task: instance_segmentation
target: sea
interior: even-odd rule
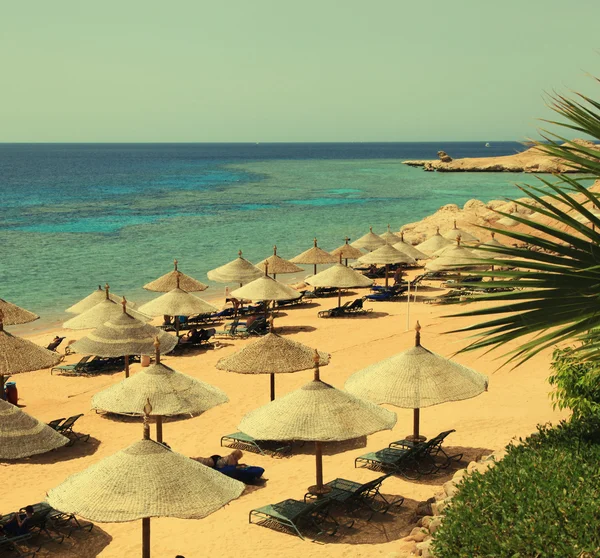
[[[40,314],[41,318],[31,329],[53,326],[68,317],[63,310],[108,281],[112,291],[142,304],[157,294],[143,290],[142,285],[171,270],[173,259],[178,258],[180,270],[211,286],[200,295],[208,299],[223,295],[225,286],[209,282],[205,272],[233,260],[241,249],[244,257],[255,263],[271,255],[275,244],[281,257],[290,258],[312,246],[313,238],[327,251],[342,245],[346,236],[354,240],[370,230],[383,233],[389,223],[393,231],[422,218],[448,203],[462,204],[474,198],[484,201],[520,196],[516,184],[536,179],[512,173],[433,173],[401,164],[406,159],[435,159],[440,149],[455,158],[507,155],[526,149],[520,142],[491,142],[489,148],[482,142],[381,143],[104,144],[0,144],[0,297]]]

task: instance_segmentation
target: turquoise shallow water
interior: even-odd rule
[[[141,155],[116,146],[107,154],[100,148],[92,153],[64,148],[62,153],[14,153],[0,145],[0,180],[0,237],[2,241],[2,264],[0,268],[0,296],[41,314],[45,322],[63,318],[62,310],[92,291],[93,287],[108,281],[115,292],[140,302],[155,296],[140,287],[171,269],[173,257],[179,259],[181,270],[209,284],[205,272],[234,258],[240,248],[248,259],[256,262],[270,254],[275,243],[281,256],[289,258],[311,246],[315,235],[324,249],[332,249],[342,244],[346,235],[355,240],[371,227],[381,233],[389,222],[395,231],[404,223],[416,221],[448,203],[463,204],[471,198],[486,200],[519,195],[513,183],[524,179],[518,174],[427,173],[401,164],[401,149],[395,159],[388,152],[367,151],[371,158],[361,158],[328,152],[324,158],[316,148],[310,157],[284,158],[286,152],[277,158],[253,160],[249,157],[197,157],[169,148],[166,153],[154,151]],[[434,157],[433,147],[412,153],[407,156]],[[223,293],[224,286],[212,284],[205,297]],[[503,151],[512,153],[516,144],[508,144]]]

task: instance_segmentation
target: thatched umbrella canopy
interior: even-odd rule
[[[400,234],[401,240],[393,245],[394,248],[398,250],[407,254],[416,260],[420,260],[429,259],[430,255],[426,254],[409,243],[404,241],[404,234],[402,231]]]
[[[439,227],[437,227],[436,234],[416,246],[417,249],[427,255],[432,256],[435,252],[444,247],[452,245],[453,243],[452,241],[448,240],[441,235],[439,231]]]
[[[387,231],[379,235],[386,243],[392,245],[400,241],[401,240],[400,236],[396,234],[391,232],[391,228],[389,223],[387,226]]]
[[[357,248],[362,248],[371,251],[375,250],[380,247],[385,245],[387,242],[377,234],[373,233],[371,226],[369,232],[361,237],[357,240],[352,243],[353,246]]]
[[[403,352],[358,371],[347,380],[344,388],[350,393],[378,404],[390,404],[398,407],[414,409],[414,426],[412,439],[420,440],[419,431],[420,408],[436,405],[451,401],[458,401],[475,397],[488,389],[488,377],[434,353],[420,345],[420,326],[417,321],[415,346]]]
[[[59,363],[62,357],[57,353],[41,347],[30,341],[12,335],[4,330],[2,311],[0,311],[0,399],[4,399],[5,394],[4,389],[5,377],[13,374],[17,374],[52,367]]]
[[[407,254],[396,249],[388,243],[358,259],[358,262],[364,264],[374,264],[385,265],[385,285],[388,286],[389,276],[389,265],[398,263],[409,264],[416,264],[416,260]]]
[[[426,271],[444,271],[459,270],[465,268],[477,266],[477,255],[471,250],[464,247],[460,244],[461,239],[458,237],[456,246],[444,247],[442,255],[428,262],[425,266]]]
[[[339,263],[311,277],[306,279],[306,282],[314,287],[331,287],[338,288],[338,306],[341,306],[341,289],[367,287],[373,285],[373,280],[350,268],[340,263]]]
[[[282,337],[272,331],[268,334],[233,354],[218,361],[216,367],[221,370],[243,374],[270,374],[271,400],[275,400],[275,374],[291,373],[308,369],[314,367],[314,350],[300,343]],[[319,352],[320,364],[325,365],[329,363],[330,357],[329,353]]]
[[[247,283],[256,279],[263,275],[263,272],[247,260],[242,257],[242,251],[240,250],[236,259],[224,265],[212,270],[207,273],[208,278],[213,281],[223,283],[239,283],[240,285]]]
[[[9,326],[27,323],[37,320],[39,316],[3,299],[0,299],[0,312],[2,312],[4,326]]]
[[[148,403],[143,439],[87,468],[81,472],[70,476],[61,484],[48,492],[47,501],[56,510],[69,514],[76,514],[91,521],[117,523],[142,519],[142,558],[150,558],[150,517],[174,517],[186,519],[198,519],[208,516],[242,494],[245,488],[244,484],[178,453],[172,451],[163,445],[149,439],[149,430],[147,418],[152,408]]]
[[[178,270],[178,262],[176,258],[174,261],[174,270],[149,283],[145,284],[143,288],[150,291],[159,292],[168,292],[178,287],[188,292],[200,292],[205,290],[209,287],[201,282],[185,274]]]
[[[313,273],[317,274],[317,265],[322,264],[329,264],[338,262],[338,258],[318,247],[317,242],[317,238],[314,238],[313,243],[313,247],[292,258],[290,261],[296,264],[313,265]]]
[[[273,301],[290,300],[300,298],[301,294],[290,287],[279,282],[265,274],[257,279],[237,289],[231,293],[231,296],[240,299],[254,301],[265,301],[265,315],[267,314],[268,301]],[[268,264],[266,268],[268,274]]]
[[[478,238],[471,234],[458,228],[457,225],[456,220],[454,220],[453,228],[443,234],[444,238],[451,241],[456,241],[459,236],[463,242],[468,243],[475,243],[479,242]]]
[[[174,316],[176,335],[179,336],[179,316],[189,316],[216,312],[217,308],[204,300],[191,294],[180,288],[176,287],[169,292],[162,295],[146,303],[140,307],[140,311],[148,314],[151,316]]]
[[[333,387],[320,379],[318,353],[315,358],[315,367],[314,380],[300,388],[253,411],[244,416],[239,425],[239,430],[257,439],[268,440],[294,440],[315,442],[316,464],[316,486],[309,488],[310,493],[323,494],[327,492],[327,487],[323,485],[322,464],[322,442],[341,441],[365,436],[384,429],[392,429],[396,422],[396,415],[388,410]]]
[[[364,253],[359,249],[349,244],[349,239],[347,236],[343,245],[330,252],[332,256],[338,258],[340,257],[345,260],[345,264],[346,266],[349,259],[357,259],[361,257]]]
[[[108,292],[109,288],[108,284],[106,284],[104,289],[99,285],[97,290],[94,291],[89,295],[77,303],[67,309],[66,312],[76,314],[80,314],[92,308],[101,302],[103,302],[107,297],[114,302],[118,303],[122,300],[121,296]],[[128,301],[130,308],[136,307],[135,303]]]
[[[284,259],[277,255],[277,246],[273,246],[273,255],[258,263],[256,267],[262,271],[265,272],[267,268],[272,275],[275,280],[277,275],[278,274],[285,274],[302,272],[302,269],[290,261]]]
[[[22,458],[47,452],[65,446],[70,440],[50,427],[24,412],[17,407],[0,399],[0,459],[5,460]]]
[[[125,378],[129,377],[129,355],[151,355],[155,353],[154,341],[158,336],[164,353],[172,351],[178,343],[177,337],[169,334],[155,327],[137,320],[127,313],[126,300],[122,300],[123,311],[117,317],[113,318],[97,328],[88,335],[73,343],[70,347],[75,352],[103,357],[125,357]]]
[[[155,363],[143,369],[133,376],[125,379],[94,395],[92,399],[92,408],[120,415],[144,415],[144,405],[149,401],[152,407],[152,414],[157,419],[157,441],[162,443],[162,417],[183,415],[196,416],[216,406],[228,402],[228,396],[218,388],[176,371],[160,362],[160,343],[157,337],[154,341]]]

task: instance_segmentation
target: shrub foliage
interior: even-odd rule
[[[506,457],[483,475],[476,472],[465,478],[446,513],[444,521],[434,536],[433,548],[437,558],[478,557],[548,557],[577,558],[600,556],[600,467],[600,443],[587,436],[588,429],[581,423],[563,423],[556,428],[540,427],[539,432],[519,445],[509,445]]]

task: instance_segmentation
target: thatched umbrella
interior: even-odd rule
[[[329,287],[338,288],[338,307],[341,306],[341,289],[354,288],[372,286],[373,280],[350,268],[340,263],[339,263],[323,271],[306,279],[306,282],[314,287]]]
[[[459,270],[464,268],[477,266],[477,255],[471,250],[460,245],[461,239],[459,235],[456,246],[451,246],[443,249],[442,255],[428,262],[425,266],[426,271],[444,271]]]
[[[64,446],[69,443],[69,439],[62,435],[52,428],[34,418],[17,407],[0,399],[0,459],[18,459],[47,452]]]
[[[65,310],[69,313],[80,314],[92,308],[107,298],[105,290],[109,288],[107,283],[104,289],[99,285],[97,290],[94,291],[89,295],[77,303]],[[108,298],[117,303],[121,301],[122,297],[118,295],[108,292]],[[128,303],[131,308],[136,306],[133,302],[129,301]]]
[[[92,408],[120,415],[143,415],[145,402],[150,401],[153,409],[151,414],[156,417],[157,441],[162,443],[162,417],[184,415],[195,416],[228,401],[227,395],[218,388],[187,375],[180,373],[160,362],[160,350],[161,344],[157,337],[154,342],[155,363],[143,369],[136,374],[94,395],[92,399]]]
[[[118,316],[122,313],[121,303],[124,298],[118,299],[118,303],[110,297],[109,287],[106,283],[105,288],[104,298],[97,304],[63,323],[63,328],[70,329],[93,329]],[[129,314],[140,321],[146,322],[150,321],[151,317],[132,309],[130,303]]]
[[[314,238],[313,243],[313,247],[294,257],[290,261],[296,264],[313,265],[313,274],[317,274],[317,265],[322,264],[327,264],[336,263],[339,259],[318,247],[317,242],[317,238]]]
[[[417,245],[416,248],[420,251],[430,256],[443,247],[452,245],[454,243],[452,241],[448,240],[441,235],[439,231],[439,227],[437,227],[436,233],[432,236],[423,242]]]
[[[198,292],[206,290],[208,286],[201,282],[185,274],[178,270],[178,262],[176,258],[174,261],[174,270],[149,283],[145,284],[143,288],[150,291],[159,292],[168,292],[178,287],[188,292]]]
[[[394,248],[411,256],[413,259],[418,260],[429,259],[430,255],[426,254],[409,243],[404,241],[404,233],[401,231],[400,236],[401,240],[393,245]]]
[[[393,245],[401,240],[400,236],[396,234],[391,232],[391,227],[389,223],[387,226],[387,231],[379,235],[387,244]]]
[[[86,336],[73,343],[70,347],[75,352],[103,357],[125,357],[125,378],[129,377],[129,355],[151,355],[155,353],[154,340],[158,335],[164,354],[172,351],[178,343],[177,337],[169,334],[155,327],[137,320],[127,313],[127,301],[123,299],[122,304],[123,310],[118,316],[111,319]]]
[[[358,263],[369,264],[374,264],[385,265],[385,286],[388,286],[389,278],[389,265],[401,263],[406,264],[416,264],[416,260],[407,254],[396,249],[389,244],[387,244],[365,255],[358,259]]]
[[[221,370],[244,374],[270,374],[270,396],[272,402],[275,398],[275,374],[291,373],[308,369],[314,367],[314,350],[300,343],[285,338],[273,332],[273,326],[271,321],[271,332],[260,339],[248,345],[239,351],[218,361],[216,367]],[[329,363],[330,357],[329,353],[319,352],[320,364],[325,365]]]
[[[363,256],[364,254],[361,250],[349,244],[350,239],[347,236],[343,245],[330,252],[332,256],[338,258],[341,256],[345,261],[346,267],[349,259],[357,259]]]
[[[245,488],[244,484],[178,453],[172,451],[163,445],[149,439],[148,415],[153,411],[147,403],[144,425],[144,438],[78,473],[71,475],[61,484],[48,492],[47,501],[54,509],[67,514],[76,514],[90,521],[115,523],[142,520],[142,558],[150,558],[150,517],[175,517],[185,519],[201,519],[211,514],[242,494]]]
[[[300,298],[301,294],[297,291],[288,286],[283,284],[268,276],[268,265],[266,265],[264,275],[241,287],[232,292],[230,296],[240,299],[254,301],[265,301],[265,318],[268,311],[268,302],[273,301],[290,300]]]
[[[314,380],[299,389],[273,401],[245,415],[238,426],[239,430],[257,439],[284,441],[288,440],[315,441],[316,469],[316,485],[309,488],[309,492],[318,495],[328,493],[328,487],[323,485],[322,460],[322,442],[343,441],[368,435],[386,429],[392,429],[396,422],[396,415],[390,411],[338,389],[320,380],[318,352],[315,352],[314,369]]]
[[[371,226],[369,232],[361,237],[357,240],[352,243],[354,247],[366,249],[372,251],[380,247],[385,245],[387,242],[377,234],[373,233]]]
[[[420,408],[431,406],[451,401],[458,401],[474,397],[487,390],[489,378],[475,371],[429,351],[420,344],[420,326],[417,321],[415,346],[401,353],[367,367],[355,373],[346,381],[345,389],[355,395],[378,404],[390,404],[398,407],[414,409],[414,423],[413,434],[409,438],[415,441],[421,440],[419,432]]]
[[[4,326],[9,326],[27,323],[37,320],[39,316],[3,299],[0,299],[0,312],[2,312]]]
[[[14,336],[4,330],[3,317],[2,311],[0,311],[0,399],[4,399],[5,395],[4,387],[5,377],[14,374],[22,373],[52,367],[59,363],[62,358],[57,352],[50,351],[22,338]]]
[[[302,271],[302,269],[290,261],[284,259],[277,255],[277,246],[273,246],[273,255],[267,258],[256,265],[257,268],[264,272],[268,268],[269,272],[272,274],[274,279],[276,279],[277,274],[297,273]]]
[[[242,257],[242,251],[240,250],[236,259],[224,265],[212,270],[207,273],[208,279],[221,283],[239,283],[240,286],[262,276],[263,272],[247,260]]]
[[[457,225],[456,220],[454,220],[453,227],[452,229],[443,234],[444,238],[451,241],[455,241],[459,237],[466,243],[476,243],[480,241],[473,235],[469,233],[458,228]]]
[[[176,286],[174,289],[145,304],[140,307],[140,311],[148,314],[152,316],[174,316],[176,335],[179,336],[179,316],[188,316],[216,312],[217,308],[204,300],[197,297]],[[177,276],[176,282],[179,280]]]

